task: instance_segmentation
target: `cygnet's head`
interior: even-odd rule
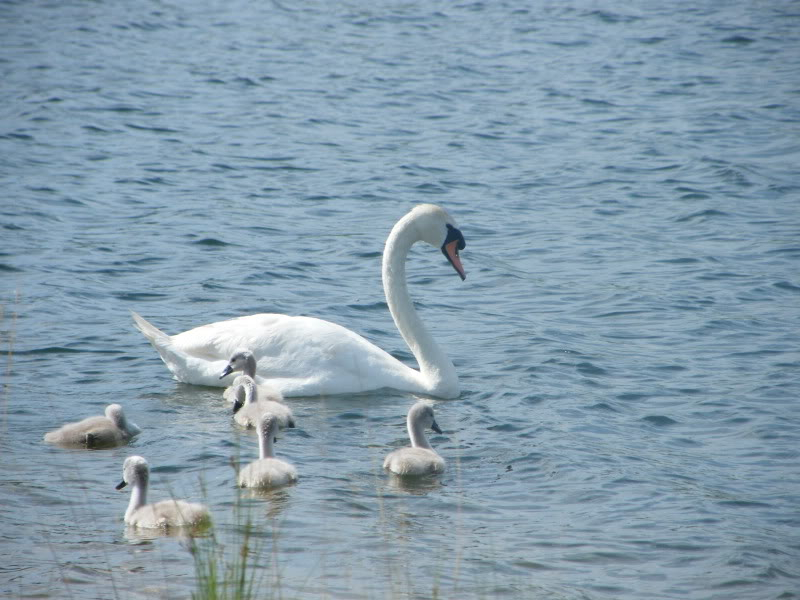
[[[223,371],[219,378],[221,379],[233,372],[241,371],[246,372],[248,366],[254,367],[256,362],[253,354],[249,350],[241,349],[235,352],[231,357],[228,364]]]
[[[123,479],[116,487],[117,491],[128,485],[147,485],[149,478],[149,467],[147,462],[142,456],[131,456],[125,459],[123,466]]]
[[[105,416],[114,423],[115,426],[121,429],[125,429],[126,419],[121,405],[115,403],[107,406],[105,410]]]
[[[422,204],[415,207],[409,214],[413,221],[420,239],[441,250],[444,255],[462,279],[467,278],[459,256],[459,251],[465,248],[465,240],[454,220],[445,209],[433,204]]]
[[[409,411],[408,419],[410,423],[415,422],[420,424],[425,429],[429,428],[438,434],[442,434],[442,431],[435,420],[434,411],[431,405],[423,401],[419,401]]]

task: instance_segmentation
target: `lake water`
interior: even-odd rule
[[[240,519],[251,518],[261,548],[256,570],[264,598],[800,599],[800,389],[798,335],[800,324],[800,6],[792,2],[363,2],[2,2],[0,56],[0,290],[3,368],[0,428],[0,595],[11,598],[187,598],[195,588],[193,561],[185,539],[132,536],[122,521],[129,493],[115,491],[125,456],[141,453],[152,464],[151,499],[175,495],[209,503],[224,551],[235,555]],[[351,396],[290,399],[299,426],[281,437],[275,451],[298,467],[299,484],[264,497],[237,496],[231,459],[249,461],[256,455],[255,435],[235,428],[220,390],[176,383],[131,322],[133,309],[169,333],[241,314],[276,312],[321,316],[357,331],[411,365],[414,360],[393,326],[380,286],[381,247],[394,221],[421,201],[442,204],[455,216],[467,240],[462,283],[437,250],[416,247],[409,260],[410,287],[420,312],[460,372],[462,397],[434,403],[442,434],[430,438],[450,466],[443,477],[421,485],[400,485],[381,470],[383,455],[406,442],[403,416],[416,397],[392,390]],[[144,431],[129,447],[100,451],[63,450],[41,442],[46,430],[102,411],[115,400]]]

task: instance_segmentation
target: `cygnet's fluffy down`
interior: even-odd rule
[[[204,504],[192,503],[181,500],[169,499],[150,504],[146,503],[149,479],[149,467],[147,462],[142,456],[130,456],[125,461],[123,467],[123,480],[116,486],[118,490],[127,485],[131,485],[131,497],[124,519],[126,524],[133,527],[156,529],[163,529],[179,527],[197,527],[204,526],[210,523],[210,512]]]
[[[278,426],[282,428],[294,428],[295,424],[293,414],[290,408],[282,403],[263,399],[259,397],[256,384],[251,377],[243,375],[238,377],[239,383],[235,390],[234,419],[238,424],[248,428],[256,428],[263,414],[270,413],[276,417]]]
[[[407,418],[407,427],[412,446],[399,449],[392,452],[387,455],[384,462],[384,468],[398,475],[424,475],[440,473],[445,470],[445,460],[435,452],[426,438],[424,430],[430,428],[437,433],[443,433],[435,420],[432,407],[427,403],[419,401],[409,411]]]
[[[238,481],[239,487],[258,488],[267,488],[281,486],[296,482],[298,477],[295,467],[289,463],[274,457],[273,448],[273,440],[278,427],[277,418],[273,415],[268,413],[262,416],[258,426],[259,446],[259,452],[260,458],[244,467],[239,474]]]
[[[105,416],[98,416],[90,417],[78,422],[65,424],[60,428],[49,432],[44,435],[44,441],[70,447],[103,448],[116,447],[127,443],[142,430],[127,419],[120,404],[111,404],[105,408]]]

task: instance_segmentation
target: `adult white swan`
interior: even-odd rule
[[[384,291],[390,312],[398,329],[417,360],[420,371],[410,368],[359,335],[339,325],[317,318],[276,314],[257,314],[209,324],[170,337],[133,312],[136,325],[149,340],[178,381],[200,385],[221,386],[219,376],[233,352],[242,347],[250,348],[258,362],[258,382],[265,380],[287,397],[361,392],[385,387],[446,398],[458,397],[460,391],[457,374],[452,363],[430,334],[415,311],[407,289],[405,264],[410,247],[419,240],[441,249],[463,281],[465,274],[458,252],[465,247],[464,238],[451,216],[440,206],[424,204],[415,207],[395,224],[387,239],[383,255],[382,272]]]

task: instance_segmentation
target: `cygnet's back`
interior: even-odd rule
[[[292,411],[288,406],[280,402],[262,399],[258,394],[257,387],[253,379],[246,375],[238,376],[239,383],[235,389],[234,418],[237,423],[248,428],[256,428],[262,415],[270,413],[276,416],[279,428],[294,428],[295,424]]]
[[[65,424],[59,429],[46,433],[44,437],[44,441],[72,447],[105,448],[123,445],[140,433],[140,428],[127,419],[120,404],[111,404],[105,408],[105,416],[98,416],[90,417],[78,422]]]
[[[132,488],[130,502],[125,514],[125,522],[128,526],[153,529],[158,528],[162,529],[178,527],[197,527],[207,525],[210,521],[210,514],[208,508],[202,504],[170,499],[150,504],[146,503],[149,480],[149,467],[146,460],[139,456],[131,456],[126,459],[123,468],[123,480],[117,486],[118,490],[129,484]]]
[[[260,458],[244,467],[239,474],[238,481],[239,487],[258,488],[277,487],[296,482],[298,477],[295,467],[289,463],[273,456],[273,440],[278,426],[277,419],[274,415],[267,413],[262,416],[258,424],[259,447]]]
[[[427,427],[438,433],[442,432],[435,420],[432,407],[425,402],[419,401],[409,411],[407,419],[407,427],[412,446],[399,449],[392,452],[387,455],[384,462],[384,468],[398,475],[423,475],[440,473],[445,470],[445,462],[430,445],[424,432]]]

